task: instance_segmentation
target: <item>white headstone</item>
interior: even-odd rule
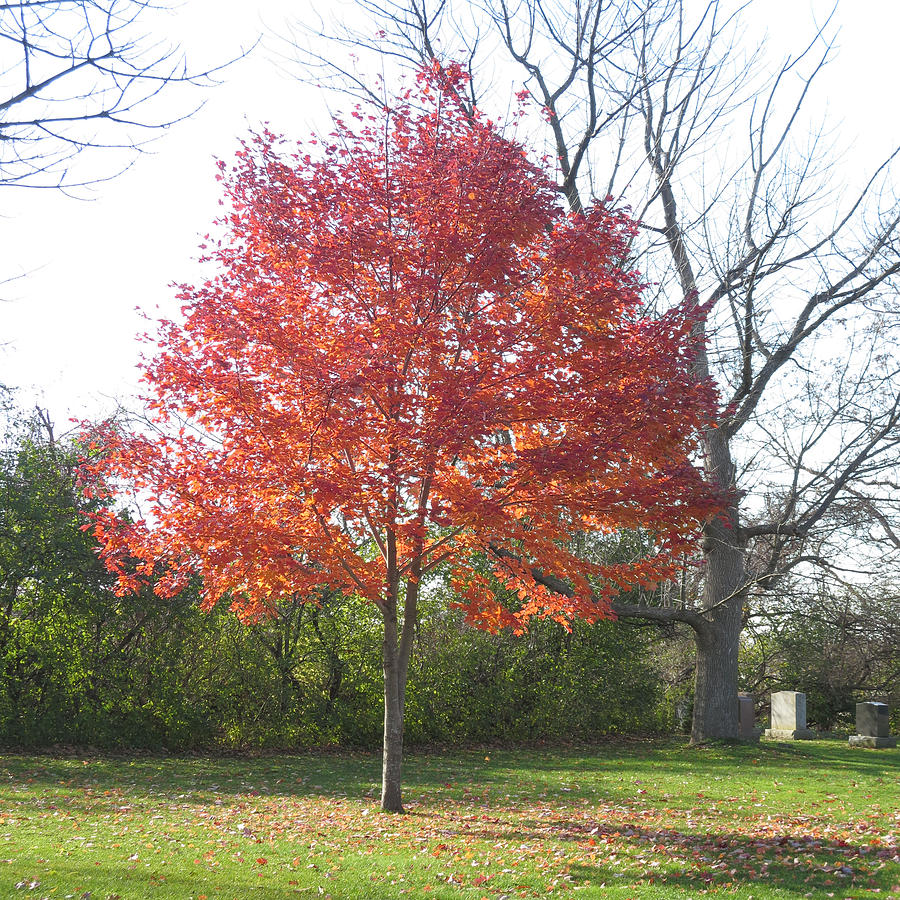
[[[816,739],[816,733],[806,728],[806,693],[790,691],[780,691],[771,694],[771,727],[764,732],[767,738],[775,740],[781,740]]]

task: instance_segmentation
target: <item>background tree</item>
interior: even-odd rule
[[[574,211],[607,194],[632,207],[643,226],[634,244],[640,269],[658,286],[654,300],[661,308],[684,302],[709,310],[698,332],[710,348],[694,361],[697,377],[715,376],[723,398],[718,422],[703,437],[704,471],[729,498],[727,516],[706,523],[702,599],[687,595],[676,605],[618,605],[620,615],[690,625],[697,647],[693,741],[737,736],[738,649],[743,626],[786,571],[799,574],[824,561],[833,568],[847,552],[830,514],[846,500],[864,506],[877,534],[892,551],[897,496],[887,488],[900,437],[900,386],[896,352],[895,299],[900,263],[900,207],[890,179],[896,152],[862,182],[857,193],[842,192],[821,131],[808,129],[804,105],[833,50],[822,29],[768,75],[758,54],[741,52],[737,40],[755,5],[675,0],[587,0],[573,4],[542,0],[471,2],[460,0],[358,0],[372,27],[335,23],[301,59],[316,80],[366,96],[366,78],[333,62],[344,58],[332,47],[320,52],[323,36],[365,58],[366,51],[403,65],[450,57],[466,59],[475,75],[462,100],[505,107],[511,90],[526,90],[542,113],[533,120],[558,162],[559,188]]]
[[[805,581],[792,585],[793,603],[762,611],[749,625],[742,651],[742,686],[766,697],[773,690],[791,689],[804,691],[807,696],[808,721],[823,730],[855,727],[855,704],[862,700],[877,700],[889,704],[895,717],[900,691],[900,660],[896,651],[900,637],[900,604],[893,586],[873,580],[853,586],[836,586],[831,578],[822,578],[811,585]]]
[[[104,583],[111,584],[109,577],[91,551],[95,543],[82,534],[74,483],[78,458],[69,441],[58,442],[48,415],[40,410],[16,429],[12,426],[5,409],[6,432],[3,436],[0,476],[0,488],[3,492],[0,510],[0,642],[5,644],[9,638],[16,601],[37,582],[43,583],[51,593],[66,593],[71,587],[78,594],[101,593]]]
[[[603,206],[567,216],[548,177],[490,123],[457,99],[467,79],[457,66],[421,70],[416,87],[351,128],[338,122],[333,142],[283,158],[273,135],[263,134],[241,152],[235,169],[224,174],[231,206],[227,236],[211,253],[221,275],[204,286],[182,291],[186,322],[163,324],[159,354],[146,369],[156,430],[128,435],[109,430],[95,473],[147,495],[147,518],[132,525],[109,514],[97,518],[96,532],[124,590],[138,589],[153,575],[161,594],[176,594],[194,573],[201,577],[207,606],[226,596],[248,621],[273,614],[285,600],[320,601],[323,590],[360,596],[377,606],[383,626],[384,720],[383,809],[401,812],[400,776],[406,684],[420,594],[431,572],[446,572],[471,623],[522,630],[533,617],[598,620],[608,614],[607,598],[623,586],[658,580],[671,570],[699,520],[715,513],[716,502],[686,458],[712,399],[710,386],[693,376],[694,320],[678,311],[657,320],[639,316],[639,281],[628,265],[629,221]],[[594,564],[567,549],[574,533],[612,531],[641,523],[655,538],[654,554],[627,563]],[[547,590],[534,575],[538,569],[558,573],[571,587],[566,595]],[[505,605],[483,567],[486,554],[493,577],[510,589],[514,603]],[[122,563],[134,557],[143,561],[135,573]]]
[[[155,5],[141,0],[19,0],[0,3],[0,47],[3,61],[0,79],[0,185],[65,188],[107,179],[122,167],[117,161],[113,172],[70,168],[76,156],[88,148],[136,148],[136,132],[163,128],[173,123],[171,111],[164,112],[152,101],[175,83],[210,84],[208,72],[191,72],[177,49],[150,38],[143,28]]]
[[[71,618],[57,615],[64,608],[91,619],[112,595],[113,579],[96,557],[94,540],[82,531],[81,507],[75,486],[77,452],[69,439],[58,440],[48,416],[40,410],[16,426],[11,422],[10,409],[4,410],[4,431],[0,454],[0,721],[8,733],[21,733],[14,721],[32,709],[54,707],[65,688],[59,673],[59,658],[72,642]]]

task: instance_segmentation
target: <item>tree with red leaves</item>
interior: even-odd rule
[[[131,523],[109,510],[93,524],[123,591],[156,577],[158,593],[175,594],[192,574],[201,576],[206,605],[226,597],[245,620],[270,615],[285,597],[317,602],[324,590],[357,594],[378,606],[382,619],[385,700],[382,809],[399,812],[405,690],[418,601],[429,574],[439,571],[450,578],[470,622],[482,627],[524,629],[532,617],[597,620],[612,615],[610,599],[622,589],[663,579],[716,503],[688,458],[713,405],[713,390],[691,375],[693,321],[680,311],[654,321],[640,315],[640,279],[627,263],[634,223],[602,205],[578,214],[565,213],[550,176],[485,118],[468,114],[457,99],[464,72],[438,66],[421,71],[416,85],[378,115],[356,112],[353,127],[339,122],[330,141],[287,155],[271,133],[254,138],[223,177],[230,202],[227,239],[210,252],[219,272],[214,280],[182,292],[184,323],[163,322],[157,356],[145,367],[154,432],[106,432],[93,475],[110,484],[125,482],[148,499],[148,517]],[[573,534],[642,527],[654,534],[659,550],[652,557],[606,567],[580,559],[570,550]]]

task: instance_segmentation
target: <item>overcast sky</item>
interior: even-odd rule
[[[54,191],[3,189],[0,198],[0,280],[15,278],[0,286],[0,383],[16,388],[21,406],[41,403],[61,425],[68,417],[96,417],[112,410],[118,398],[127,399],[136,382],[135,365],[142,350],[134,337],[148,327],[134,308],[139,307],[151,316],[176,313],[170,283],[195,280],[197,245],[218,213],[219,187],[215,180],[214,157],[229,158],[239,137],[264,120],[289,137],[302,138],[324,119],[322,97],[284,74],[267,50],[260,49],[228,70],[224,84],[205,94],[206,106],[188,120],[173,127],[121,177],[96,187],[92,201],[72,199]],[[840,140],[851,148],[843,162],[846,172],[863,171],[900,142],[900,117],[897,112],[896,52],[900,39],[900,0],[838,0],[839,58],[824,75],[820,104],[826,106]],[[187,0],[175,16],[159,16],[147,23],[180,43],[190,59],[203,66],[236,56],[265,25],[278,29],[290,15],[303,15],[303,6],[291,0],[226,3],[221,0]],[[756,9],[760,31],[767,30],[775,53],[831,9],[832,0],[759,0]],[[171,102],[183,110],[193,101],[190,97],[171,95]]]

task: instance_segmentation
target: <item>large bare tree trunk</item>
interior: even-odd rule
[[[706,527],[705,538],[707,562],[707,610],[704,625],[694,630],[697,655],[695,674],[694,710],[691,738],[692,744],[717,739],[738,738],[737,698],[738,694],[738,654],[742,622],[744,550],[735,540],[736,531],[731,531],[720,519]]]
[[[740,517],[730,436],[726,428],[708,428],[702,439],[704,472],[708,480],[727,499],[724,511],[703,526],[703,543],[706,565],[703,618],[692,623],[697,651],[693,719],[691,741],[697,743],[718,739],[738,738],[738,658],[744,598],[746,541],[741,538]],[[649,124],[649,118],[644,140],[647,157],[656,176],[666,224],[665,233],[686,303],[696,305],[699,301],[699,289],[692,262],[678,216],[678,208],[665,153]],[[705,317],[694,326],[699,345],[693,368],[698,379],[707,381],[711,376],[707,347],[708,340]]]
[[[721,429],[711,429],[703,436],[704,466],[707,477],[729,500],[726,510],[704,526],[703,547],[706,559],[704,618],[693,625],[697,654],[695,675],[694,710],[691,739],[694,744],[716,739],[734,739],[738,737],[737,697],[738,693],[738,656],[744,604],[746,541],[742,538],[732,456],[729,438]],[[705,351],[697,362],[702,374],[707,365]]]
[[[736,739],[738,735],[737,699],[738,691],[738,669],[737,662],[740,632],[740,609],[733,606],[720,608],[726,612],[708,628],[694,631],[697,654],[695,677],[694,708],[690,743],[697,744],[719,739]]]

